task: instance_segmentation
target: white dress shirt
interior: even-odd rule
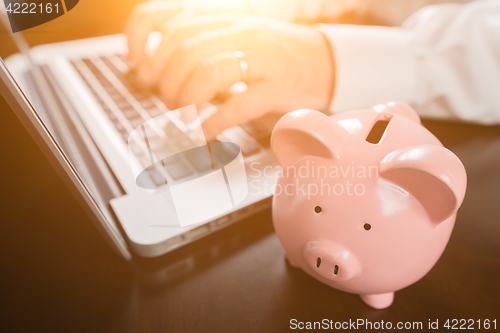
[[[332,112],[365,107],[393,100],[402,101],[412,105],[422,117],[462,120],[484,124],[500,124],[500,0],[478,0],[466,4],[450,3],[426,6],[416,11],[398,27],[325,24],[317,25],[331,43],[335,66],[335,84],[332,102],[330,108]],[[280,10],[277,18],[291,21],[296,20],[299,11],[310,17],[318,14],[328,0],[286,1],[289,10]],[[345,4],[352,6],[357,1],[341,0]],[[310,11],[304,10],[306,3]]]

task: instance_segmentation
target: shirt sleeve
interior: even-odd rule
[[[492,0],[483,0],[465,4],[446,4],[424,7],[406,20],[401,27],[386,27],[339,25],[317,25],[331,43],[336,68],[334,93],[330,108],[332,112],[365,107],[393,100],[403,101],[413,106],[421,116],[434,118],[462,120],[486,124],[500,124],[500,1]]]

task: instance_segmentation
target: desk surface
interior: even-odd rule
[[[25,162],[44,158],[28,150],[29,142],[17,142],[15,149],[7,142],[23,128],[9,125],[16,121],[12,115],[2,114],[0,121],[0,151],[3,161],[1,169],[2,174],[0,241],[0,331],[163,332],[281,332],[289,329],[291,319],[306,322],[327,319],[340,322],[361,319],[377,322],[422,322],[425,328],[428,322],[438,319],[441,326],[448,319],[487,319],[500,321],[500,141],[500,128],[431,121],[423,122],[437,137],[463,161],[468,174],[468,187],[464,202],[458,213],[456,225],[447,248],[435,267],[419,282],[396,293],[394,304],[386,310],[374,310],[363,304],[357,296],[327,287],[286,263],[283,250],[273,230],[270,209],[208,237],[156,259],[134,258],[133,262],[125,262],[110,250],[76,204],[70,199],[60,179],[42,162],[35,168]],[[44,36],[49,41],[68,39],[66,35],[55,32]],[[103,29],[88,32],[82,28],[72,36],[87,37],[86,33],[99,34]],[[43,29],[55,29],[56,24],[66,24],[64,16]],[[108,29],[104,33],[117,33],[117,29]],[[30,39],[38,31],[33,29]],[[130,7],[131,1],[122,2]]]

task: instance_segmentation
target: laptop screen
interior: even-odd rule
[[[108,212],[104,210],[89,190],[88,186],[82,181],[82,178],[40,116],[33,107],[6,67],[2,59],[0,57],[0,93],[2,97],[2,104],[3,108],[8,107],[8,109],[2,109],[3,113],[9,112],[14,113],[18,118],[46,157],[87,213],[89,217],[93,220],[98,228],[107,237],[105,237],[120,254],[127,259],[131,258],[125,242],[119,232]]]

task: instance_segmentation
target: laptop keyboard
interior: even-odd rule
[[[128,143],[129,134],[136,128],[151,119],[169,111],[160,98],[151,91],[145,88],[135,75],[131,73],[124,55],[110,55],[74,60],[73,64],[95,98],[126,144]],[[208,159],[201,155],[199,149],[192,149],[179,157],[171,156],[163,161],[164,172],[151,164],[151,160],[148,151],[142,151],[138,144],[129,146],[140,163],[148,172],[150,178],[157,187],[163,186],[170,181],[180,181],[206,172],[212,166],[207,164]],[[218,136],[218,140],[236,143],[241,149],[242,155],[246,157],[257,154],[264,148],[269,147],[270,137],[270,130],[258,121],[252,121],[226,130]],[[162,128],[158,127],[154,137],[148,139],[151,150],[161,149],[183,151],[193,147],[193,139],[179,128],[174,121],[170,121]],[[223,160],[223,156],[218,157]]]

